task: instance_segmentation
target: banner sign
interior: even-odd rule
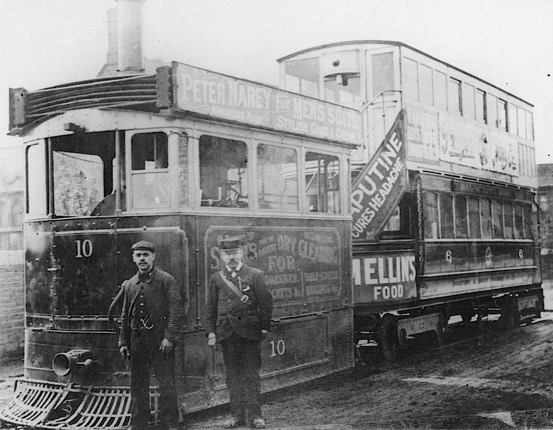
[[[354,255],[353,262],[354,304],[381,302],[396,302],[416,299],[417,295],[416,284],[415,253],[410,251],[408,252],[397,252],[384,255],[377,255],[371,254],[366,256]]]
[[[369,162],[357,176],[352,187],[352,208],[353,224],[352,231],[353,239],[358,241],[369,240],[374,240],[383,227],[396,206],[404,190],[406,179],[404,136],[404,114],[401,110],[386,137]]]
[[[361,114],[356,110],[314,99],[268,86],[193,67],[185,64],[174,62],[173,66],[174,98],[176,109],[192,112],[254,126],[312,137],[354,144],[361,142]]]
[[[518,142],[515,138],[492,128],[486,128],[482,125],[476,125],[465,119],[448,114],[431,112],[417,107],[408,106],[406,112],[406,141],[408,149],[407,154],[409,159],[419,160],[431,164],[437,164],[441,161],[515,176],[519,176],[519,165]]]

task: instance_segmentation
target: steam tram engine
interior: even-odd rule
[[[184,414],[227,402],[222,353],[207,346],[204,319],[207,279],[221,268],[217,247],[220,238],[243,234],[248,264],[263,270],[275,304],[273,331],[263,344],[262,390],[269,391],[353,367],[353,315],[351,291],[351,216],[349,212],[349,157],[360,138],[360,123],[356,110],[175,62],[151,75],[134,75],[95,79],[30,92],[20,89],[11,90],[11,133],[24,137],[26,168],[25,265],[26,311],[24,379],[19,379],[12,403],[0,413],[0,418],[11,423],[47,428],[125,428],[129,419],[129,368],[118,352],[117,335],[109,317],[117,326],[117,287],[136,272],[129,247],[138,240],[148,240],[156,245],[156,265],[174,275],[187,303],[187,316],[176,351],[178,398]],[[156,422],[158,393],[155,383],[151,388],[152,422]]]

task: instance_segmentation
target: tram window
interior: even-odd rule
[[[508,131],[509,130],[508,125],[507,106],[507,102],[501,99],[498,99],[498,111],[497,109],[498,115],[497,124],[498,128]]]
[[[415,61],[408,58],[404,58],[404,67],[403,86],[404,90],[403,94],[406,99],[418,101],[419,100],[418,79],[418,63]]]
[[[393,58],[393,53],[388,53],[372,54],[372,85],[373,97],[384,91],[393,89],[395,88],[394,81]]]
[[[453,196],[448,194],[441,194],[439,199],[440,205],[440,217],[441,237],[442,239],[454,237],[454,221],[453,200]]]
[[[502,206],[501,202],[496,200],[492,200],[492,213],[493,231],[492,231],[494,239],[504,239],[503,220],[503,213]]]
[[[438,194],[431,192],[425,192],[423,195],[424,226],[425,238],[430,239],[438,239],[439,216],[438,205]]]
[[[482,234],[482,238],[487,239],[492,239],[492,230],[491,201],[486,199],[481,201],[480,208],[481,220]]]
[[[308,58],[310,59],[295,60],[289,61],[285,63],[286,82],[285,84],[287,90],[303,94],[317,98],[319,97],[319,93],[318,89],[319,85],[319,58]]]
[[[200,174],[201,206],[247,208],[249,191],[248,184],[248,150],[245,142],[206,135],[202,135],[199,140]]]
[[[467,201],[467,197],[456,195],[454,201],[455,199],[455,237],[459,239],[460,238],[467,238],[468,236]]]
[[[497,100],[498,100],[496,96],[489,94],[488,95],[488,106],[487,110],[488,118],[488,124],[494,127],[499,127],[498,119],[497,114]]]
[[[533,230],[532,225],[533,223],[532,210],[531,206],[527,204],[523,206],[524,224],[524,235],[525,239],[533,239]]]
[[[486,93],[480,89],[476,89],[475,108],[476,120],[483,123],[487,123],[486,110]]]
[[[433,81],[434,85],[434,104],[436,108],[443,110],[447,110],[447,93],[446,86],[447,78],[445,74],[434,69],[434,77]]]
[[[46,201],[46,166],[45,162],[46,158],[45,147],[43,142],[30,146],[26,149],[27,179],[26,184],[27,188],[26,193],[27,198],[26,211],[28,215],[46,215],[47,206]]]
[[[464,83],[463,82],[462,89],[463,115],[470,119],[475,119],[475,105],[474,107],[475,99],[475,90],[474,86]]]
[[[524,239],[524,223],[523,206],[519,203],[514,203],[514,239]]]
[[[306,185],[305,189],[308,205],[309,212],[340,213],[340,164],[338,158],[334,156],[312,152],[307,152],[305,160],[305,169]]]
[[[335,78],[325,79],[324,83],[325,95],[325,100],[328,101],[348,106],[354,108],[361,108],[360,79],[359,74],[354,76],[344,76],[339,80]]]
[[[463,114],[462,105],[461,85],[461,81],[450,77],[448,88],[448,110],[453,113],[456,113],[461,115]]]
[[[470,197],[468,200],[469,220],[469,237],[474,238],[481,238],[482,234],[481,229],[481,223],[480,214],[479,199]]]
[[[179,202],[179,207],[183,207],[188,206],[189,202],[189,189],[190,185],[189,176],[189,153],[188,136],[179,136],[178,148],[179,158],[178,162]]]
[[[420,64],[420,70],[419,68],[420,76],[420,100],[421,102],[431,106],[433,105],[433,96],[432,73],[432,68],[429,67],[422,64]]]
[[[517,112],[519,108],[511,103],[510,102],[508,105],[508,131],[509,131],[513,134],[518,134],[518,114]]]
[[[294,149],[278,147],[271,145],[260,144],[257,148],[257,175],[258,205],[260,209],[266,209],[290,211],[299,211],[298,183],[298,165],[297,154]]]
[[[526,116],[525,114],[526,120],[526,136],[527,138],[533,140],[534,138],[533,133],[533,116],[532,112],[526,111]]]
[[[161,132],[154,133],[142,133],[133,135],[131,141],[131,154],[132,202],[134,208],[152,208],[169,207],[170,203],[170,189],[168,151],[168,139],[166,134]]]
[[[518,135],[522,137],[527,138],[526,121],[526,112],[523,108],[518,108],[518,118],[517,122],[518,126]]]
[[[509,202],[505,202],[503,206],[504,208],[504,234],[506,239],[514,239],[514,229],[513,225],[514,221],[513,216],[513,205]]]

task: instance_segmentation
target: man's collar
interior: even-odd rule
[[[141,282],[150,283],[153,277],[155,270],[156,272],[156,268],[154,265],[151,270],[148,272],[143,274],[138,271],[136,275],[138,281]]]
[[[243,265],[243,262],[239,262],[235,270],[231,269],[227,264],[226,269],[231,275],[232,277],[232,274],[239,272]]]

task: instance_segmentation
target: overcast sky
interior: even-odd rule
[[[174,60],[257,81],[278,85],[278,68],[276,59],[300,50],[322,44],[348,40],[377,39],[400,41],[467,71],[520,97],[535,106],[535,127],[538,163],[553,163],[553,17],[553,0],[212,0],[146,0],[144,4],[144,56],[168,62]],[[0,143],[12,143],[16,139],[4,137],[8,130],[8,87],[22,87],[33,90],[56,84],[95,77],[107,59],[107,9],[116,6],[116,0],[0,0],[0,50],[2,61],[0,72]]]

